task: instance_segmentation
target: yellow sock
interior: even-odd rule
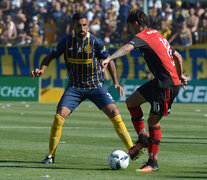
[[[133,145],[130,134],[129,134],[123,121],[122,120],[121,116],[119,115],[116,116],[111,119],[111,120],[113,124],[115,130],[117,134],[121,139],[123,143],[124,143],[128,150],[132,147],[133,147]]]
[[[55,156],[55,152],[58,144],[60,140],[62,127],[64,123],[64,119],[65,120],[63,117],[58,114],[56,114],[54,118],[53,124],[51,128],[50,140],[49,145],[49,154],[53,156],[54,158]]]

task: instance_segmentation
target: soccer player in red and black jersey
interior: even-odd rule
[[[166,116],[170,113],[171,105],[174,99],[177,95],[179,91],[180,85],[182,85],[184,89],[188,79],[181,73],[183,72],[182,65],[182,57],[178,52],[171,48],[165,37],[160,34],[157,30],[148,28],[149,24],[149,18],[141,11],[137,10],[130,12],[127,20],[130,30],[134,36],[127,44],[121,47],[114,53],[102,62],[101,67],[104,69],[110,61],[127,54],[134,49],[139,49],[143,55],[149,69],[155,78],[139,87],[131,96],[126,99],[126,103],[131,116],[132,122],[138,135],[138,140],[135,146],[130,149],[129,154],[132,160],[140,156],[148,148],[149,160],[144,166],[134,171],[150,172],[159,170],[157,159],[159,145],[161,138],[160,120],[164,116]],[[151,104],[151,108],[148,119],[149,137],[147,135],[144,124],[144,118],[142,110],[140,106],[145,102],[149,102]],[[139,156],[136,156],[138,152]]]

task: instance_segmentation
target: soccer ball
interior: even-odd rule
[[[124,151],[120,150],[116,150],[114,151],[109,155],[108,162],[109,166],[114,170],[122,169],[126,169],[128,167],[129,163],[129,157]]]

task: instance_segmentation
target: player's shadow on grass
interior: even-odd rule
[[[181,179],[206,179],[207,177],[203,177],[191,176],[170,176],[170,178]]]
[[[58,169],[65,170],[63,169],[68,170],[90,170],[105,171],[113,171],[112,169],[108,168],[101,168],[97,169],[93,168],[79,168],[73,167],[75,168],[71,167],[67,168],[63,167],[52,167],[46,166],[48,167],[36,166],[30,166],[18,165],[20,166],[14,165],[7,165],[1,166],[0,164],[0,168],[30,168],[34,169],[32,168],[37,169]]]
[[[186,171],[182,172],[189,175],[182,175],[184,176],[180,175],[168,176],[168,178],[179,179],[207,179],[206,168],[204,165],[203,167],[199,168],[199,169],[198,171],[196,167],[195,170],[191,171]],[[204,175],[206,176],[203,176]]]
[[[167,136],[161,138],[168,139],[184,139],[197,140],[207,140],[207,138],[205,137],[200,137],[198,138],[194,137],[196,138],[186,137],[165,137]]]
[[[201,144],[206,145],[207,143],[207,142],[199,142],[200,139],[201,140],[207,140],[207,138],[194,138],[180,137],[163,137],[162,143],[166,143],[181,144],[194,144],[199,145],[197,144],[203,145]],[[183,141],[182,140],[194,140],[192,141],[196,140],[195,141],[197,140],[198,142],[191,142],[193,141],[189,142]],[[182,141],[167,141],[167,139],[172,140],[170,139],[175,140],[180,140]]]
[[[0,160],[0,163],[35,163],[40,164],[40,162],[32,161],[26,161],[12,160]]]
[[[30,161],[23,161],[7,160],[0,160],[0,163],[19,163],[34,164],[39,164],[40,166],[20,165],[2,165],[0,164],[0,168],[29,168],[46,169],[62,169],[71,170],[69,169],[78,170],[94,170],[107,171],[111,171],[111,169],[109,168],[86,168],[72,167],[67,167],[69,168],[63,167],[57,167],[53,165],[51,166],[52,165],[47,165],[40,163],[42,162]],[[67,164],[69,165],[71,166],[71,164]]]

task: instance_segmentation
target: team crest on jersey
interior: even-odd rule
[[[92,53],[93,47],[92,45],[87,45],[84,47],[84,51],[87,53]]]

